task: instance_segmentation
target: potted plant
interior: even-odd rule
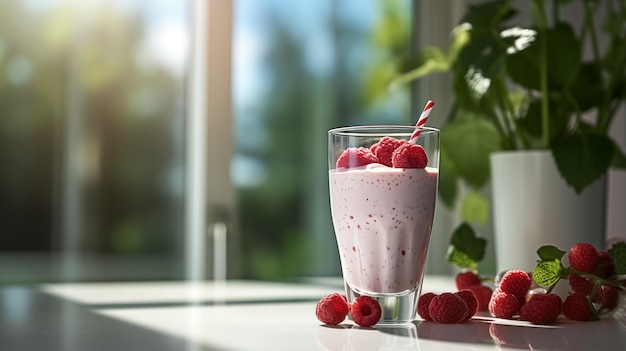
[[[604,239],[604,207],[606,174],[610,167],[626,167],[626,157],[608,133],[614,120],[624,116],[619,110],[626,97],[626,4],[624,0],[534,0],[530,2],[531,18],[523,18],[511,0],[490,2],[470,7],[459,25],[452,32],[448,52],[436,47],[426,47],[416,58],[404,63],[391,85],[401,84],[438,72],[450,72],[455,103],[446,124],[442,129],[442,170],[440,190],[444,202],[451,204],[456,196],[456,179],[461,179],[473,188],[482,188],[491,177],[492,187],[497,264],[499,269],[506,269],[509,265],[534,266],[534,261],[523,263],[515,260],[534,256],[535,248],[547,243],[567,247],[572,242],[585,240],[602,248]],[[562,15],[565,6],[580,6],[581,19],[578,23]],[[603,7],[606,14],[601,23],[596,23],[597,11]]]

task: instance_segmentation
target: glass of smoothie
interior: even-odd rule
[[[415,320],[417,303],[421,288],[426,258],[434,216],[438,183],[439,155],[439,129],[418,127],[419,136],[415,139],[416,126],[357,126],[332,129],[328,133],[329,182],[331,211],[347,297],[351,304],[360,295],[371,296],[379,302],[382,312],[379,324],[407,323]]]

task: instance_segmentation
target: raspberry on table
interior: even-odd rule
[[[393,152],[392,157],[392,164],[394,168],[425,168],[428,163],[428,158],[425,151],[423,147],[419,145],[406,142],[401,145]]]
[[[595,269],[599,259],[599,255],[596,249],[591,244],[587,243],[577,243],[572,247],[568,253],[568,258],[570,266],[574,269],[583,272],[593,273]]]
[[[616,275],[616,271],[615,264],[613,257],[608,253],[604,251],[598,251],[598,263],[595,271],[596,275],[597,275],[605,279],[609,278]]]
[[[525,304],[520,309],[519,313],[522,320],[525,320],[535,324],[545,325],[554,323],[558,317],[561,311],[561,298],[555,294],[533,294]]]
[[[502,278],[498,286],[499,290],[504,292],[509,293],[519,298],[525,298],[526,295],[531,286],[532,280],[529,275],[525,272],[520,270],[512,270],[505,273]]]
[[[462,321],[470,320],[476,313],[478,309],[478,301],[474,294],[471,290],[462,290],[455,293],[455,294],[463,299],[467,306],[467,312],[465,316]]]
[[[370,147],[370,150],[374,153],[378,160],[378,162],[389,167],[393,167],[392,162],[392,156],[394,152],[398,147],[404,143],[408,143],[406,141],[400,140],[386,136],[380,139],[380,141]]]
[[[440,323],[458,323],[464,320],[467,313],[467,305],[462,298],[453,293],[443,293],[432,298],[429,307],[429,314],[433,321]]]
[[[562,312],[567,319],[578,321],[589,321],[593,319],[593,314],[587,297],[579,293],[573,293],[568,295],[562,305]]]
[[[423,294],[419,297],[418,302],[417,309],[418,315],[427,321],[432,321],[432,318],[429,313],[429,307],[431,300],[437,295],[431,292],[427,293]]]
[[[463,290],[470,288],[472,286],[481,284],[481,280],[479,276],[472,271],[462,272],[457,274],[455,278],[455,283],[458,291]]]
[[[539,301],[545,301],[556,306],[558,306],[559,310],[559,314],[561,310],[562,300],[560,296],[556,294],[552,293],[548,293],[542,294],[543,293],[539,293],[531,295],[531,298],[536,300]]]
[[[576,292],[587,296],[591,294],[594,284],[592,280],[586,277],[574,274],[570,274],[568,278],[568,283],[572,292]]]
[[[510,293],[498,290],[496,290],[492,295],[489,304],[488,308],[491,314],[495,317],[499,318],[510,319],[519,312],[519,302],[518,298],[514,295]]]
[[[596,295],[593,302],[599,305],[598,312],[609,312],[616,308],[619,304],[620,293],[618,289],[614,287],[605,285],[601,285],[597,290]]]
[[[488,311],[489,302],[491,298],[493,292],[491,288],[485,285],[476,285],[466,288],[473,292],[478,302],[478,311]]]
[[[378,162],[378,160],[369,148],[360,147],[358,148],[353,147],[347,149],[341,154],[337,160],[336,164],[336,168],[351,168],[365,166],[365,165]]]
[[[342,295],[338,293],[332,293],[319,300],[316,305],[316,317],[323,323],[332,325],[336,325],[344,321],[349,311],[349,306],[346,298]]]
[[[369,327],[375,325],[380,320],[382,313],[379,303],[373,298],[368,296],[359,296],[355,300],[350,308],[352,318],[357,325],[364,327]]]

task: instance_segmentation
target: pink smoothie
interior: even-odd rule
[[[390,293],[407,292],[416,288],[422,278],[427,249],[432,226],[437,192],[438,170],[433,168],[415,169],[392,168],[377,164],[371,164],[365,167],[346,169],[330,170],[330,192],[332,217],[338,245],[344,278],[351,287],[363,293]]]

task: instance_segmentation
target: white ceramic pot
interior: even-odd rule
[[[589,242],[599,249],[604,247],[605,233],[606,177],[603,177],[587,187],[579,194],[565,182],[559,173],[551,153],[547,151],[511,151],[491,154],[491,166],[495,253],[498,272],[511,269],[533,270],[538,258],[536,250],[543,245],[554,245],[565,251],[578,242]]]

